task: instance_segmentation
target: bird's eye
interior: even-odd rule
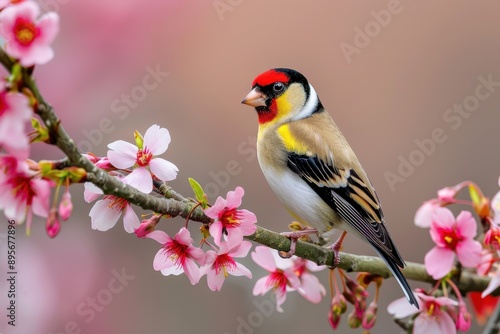
[[[275,84],[274,82],[273,89],[275,92],[279,92],[283,91],[284,87],[285,87],[283,83],[281,82],[276,82]]]

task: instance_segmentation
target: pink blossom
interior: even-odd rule
[[[252,245],[249,241],[235,242],[222,241],[220,243],[218,252],[210,250],[206,253],[206,264],[201,270],[202,275],[207,274],[207,281],[209,288],[213,291],[220,291],[225,279],[227,278],[229,274],[236,276],[245,276],[252,279],[252,272],[243,265],[235,261],[234,258],[246,257]]]
[[[0,84],[0,147],[4,148],[11,154],[21,158],[28,158],[29,147],[28,138],[25,132],[25,125],[33,113],[27,97],[23,94],[15,92],[9,92],[5,90],[5,82],[1,81]]]
[[[160,220],[162,215],[160,214],[154,214],[151,218],[141,221],[140,226],[134,230],[134,232],[138,238],[146,238],[148,234],[154,231],[155,227],[158,223]]]
[[[12,57],[18,59],[23,66],[27,67],[39,64],[45,64],[53,58],[54,54],[50,45],[55,38],[59,30],[59,15],[53,12],[45,14],[37,20],[40,12],[39,6],[34,1],[27,1],[5,8],[0,14],[0,34],[6,41],[5,48],[6,52]]]
[[[466,306],[465,302],[461,301],[459,304],[459,308],[457,317],[456,322],[456,327],[458,331],[464,332],[468,331],[470,329],[472,321],[472,317]]]
[[[234,243],[243,240],[243,236],[251,235],[255,232],[256,228],[255,224],[257,220],[255,214],[247,210],[236,210],[241,205],[244,192],[244,188],[238,187],[233,191],[228,191],[226,199],[219,196],[213,206],[204,210],[205,214],[209,217],[215,220],[210,226],[209,231],[218,246],[223,235],[225,236],[227,240],[234,239]]]
[[[485,245],[490,245],[494,247],[495,249],[499,250],[500,248],[500,226],[498,226],[495,222],[491,222],[489,230],[485,233],[484,240]]]
[[[152,125],[145,133],[142,147],[140,148],[130,143],[120,140],[113,142],[108,145],[109,150],[107,154],[110,163],[118,169],[124,169],[133,168],[132,172],[126,176],[129,184],[146,193],[150,193],[153,188],[151,172],[162,181],[170,181],[176,178],[178,170],[174,164],[164,159],[156,157],[158,155],[163,154],[167,149],[171,140],[170,134],[166,128],[162,128],[158,125]]]
[[[438,208],[434,213],[432,220],[430,231],[431,238],[437,244],[425,255],[425,266],[428,273],[435,279],[439,279],[445,276],[453,268],[454,255],[456,254],[459,262],[465,267],[475,267],[480,263],[481,257],[481,244],[473,239],[476,235],[477,229],[477,225],[475,220],[469,211],[463,211],[455,218],[450,210],[446,208]]]
[[[432,216],[435,210],[440,207],[440,203],[437,199],[433,199],[423,203],[417,210],[415,216],[414,221],[415,225],[419,227],[426,228],[430,227],[432,219]]]
[[[140,223],[139,219],[133,210],[130,204],[127,200],[111,195],[104,195],[103,199],[97,201],[92,208],[89,213],[92,229],[102,231],[106,231],[115,226],[123,212],[123,221],[125,230],[129,233],[133,233],[135,229],[139,227]],[[85,183],[84,199],[89,203],[97,199],[103,194],[102,190],[89,182]],[[125,183],[127,183],[125,179],[120,179]]]
[[[396,300],[389,304],[387,309],[389,313],[399,320],[417,314],[414,323],[413,333],[416,334],[443,333],[451,334],[456,332],[456,327],[453,319],[448,312],[450,308],[456,307],[458,303],[450,298],[444,297],[435,297],[426,295],[420,292],[416,292],[415,295],[419,301],[419,305],[420,309],[418,309],[408,303],[405,297]]]
[[[277,263],[282,262],[282,259],[279,259],[277,255],[268,248],[264,246],[257,246],[251,255],[254,262],[269,272],[269,275],[260,278],[256,283],[253,290],[254,295],[265,295],[269,290],[273,289],[276,297],[276,307],[278,312],[283,312],[281,305],[286,301],[286,292],[289,291],[297,290],[300,285],[300,280],[294,272],[291,266],[288,268],[282,268],[287,266],[277,267]]]
[[[19,223],[24,221],[27,217],[27,229],[29,233],[33,213],[38,216],[45,218],[48,217],[49,211],[50,190],[51,186],[50,182],[39,177],[36,172],[30,170],[28,163],[24,160],[19,160],[15,157],[11,156],[4,156],[0,158],[0,189],[3,189],[0,193],[0,207],[8,219],[12,219]]]
[[[163,246],[157,253],[153,262],[153,266],[156,271],[160,270],[163,275],[167,276],[173,274],[178,275],[184,272],[188,277],[190,281],[193,285],[198,283],[201,276],[200,270],[196,263],[203,265],[205,264],[205,253],[199,248],[192,246],[193,240],[190,235],[190,231],[183,227],[179,231],[176,235],[172,238],[162,231],[156,230],[148,234],[147,237],[155,240]]]
[[[304,297],[304,298],[313,303],[319,303],[326,294],[326,289],[320,282],[318,278],[311,272],[317,272],[325,269],[327,266],[317,266],[314,262],[297,257],[292,257],[293,264],[292,269],[300,280],[300,284],[297,289],[298,293]]]
[[[51,238],[55,238],[59,233],[61,228],[61,225],[59,219],[57,210],[51,209],[48,217],[46,221],[46,231],[47,235]]]

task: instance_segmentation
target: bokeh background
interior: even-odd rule
[[[413,225],[415,211],[423,201],[434,197],[437,189],[473,179],[491,198],[499,189],[500,90],[499,86],[458,125],[445,119],[448,109],[474,95],[480,76],[500,82],[499,2],[492,1],[399,1],[380,0],[367,2],[231,0],[174,1],[170,0],[48,0],[40,1],[42,8],[60,13],[61,31],[54,45],[55,59],[34,72],[45,97],[52,104],[80,148],[105,156],[107,143],[120,139],[132,141],[134,129],[143,132],[153,123],[169,129],[173,140],[164,157],[180,167],[178,178],[170,184],[182,194],[191,195],[186,178],[193,177],[206,187],[212,201],[239,185],[246,189],[243,206],[256,213],[260,225],[283,232],[290,219],[263,179],[255,155],[256,116],[253,110],[240,104],[256,74],[273,67],[289,67],[299,70],[309,79],[363,163],[381,198],[390,232],[406,260],[420,262],[432,245],[428,232]],[[254,301],[263,302],[270,297],[252,297],[252,286],[265,272],[251,263],[250,258],[241,261],[254,272],[254,279],[229,277],[220,293],[209,292],[204,277],[198,286],[191,286],[186,277],[165,277],[151,268],[158,244],[151,240],[139,240],[124,231],[121,223],[106,233],[91,230],[88,213],[92,205],[82,201],[83,186],[71,187],[75,205],[74,215],[54,241],[45,236],[43,220],[35,220],[31,238],[18,227],[18,315],[16,329],[0,321],[0,333],[275,333],[330,333],[327,317],[329,298],[318,305],[310,304],[294,293],[289,294],[283,315],[276,312],[259,318]],[[386,173],[397,173],[402,158],[406,159],[418,149],[416,140],[428,139],[435,128],[441,128],[446,136],[402,181],[390,186]],[[403,295],[393,279],[388,279],[383,286],[377,325],[371,333],[401,333],[385,310],[387,303]],[[91,315],[89,303],[106,289],[116,273],[124,271],[129,277],[122,290]],[[350,235],[344,251],[374,255],[369,246]],[[40,144],[33,147],[34,158],[62,158],[60,151]],[[160,71],[156,88],[149,91],[140,88],[150,70]],[[184,223],[180,218],[161,222],[172,233]],[[238,319],[247,319],[254,316],[259,325],[245,331]],[[2,310],[7,303],[5,279],[0,280]],[[389,8],[394,11],[379,24],[374,17]],[[363,40],[358,31],[368,28],[371,36]],[[228,162],[237,163],[237,171],[229,175]],[[357,49],[349,55],[342,51],[348,44]],[[326,286],[328,282],[326,271],[318,274]],[[344,317],[339,332],[349,331]],[[77,313],[79,306],[88,312],[85,317]],[[110,120],[105,133],[97,129]],[[5,266],[5,251],[2,247],[1,266]],[[412,287],[429,287],[413,281]]]

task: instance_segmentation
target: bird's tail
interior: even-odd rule
[[[413,292],[406,279],[402,273],[399,267],[395,264],[393,260],[381,251],[374,247],[380,258],[384,261],[399,284],[407,299],[409,303],[413,305],[419,310],[419,304]]]

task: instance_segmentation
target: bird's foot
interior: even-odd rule
[[[339,253],[342,246],[343,241],[347,233],[348,232],[343,231],[341,235],[339,237],[330,247],[331,251],[332,250],[334,254],[333,268],[332,266],[331,269],[333,269],[337,267],[340,262],[340,257]]]
[[[284,236],[285,236],[290,239],[291,244],[290,245],[290,250],[287,252],[283,251],[279,251],[278,254],[283,258],[290,258],[294,255],[296,250],[297,240],[306,236],[308,236],[312,234],[316,234],[318,233],[317,229],[308,227],[303,228],[305,229],[289,232],[285,232],[279,233]]]

